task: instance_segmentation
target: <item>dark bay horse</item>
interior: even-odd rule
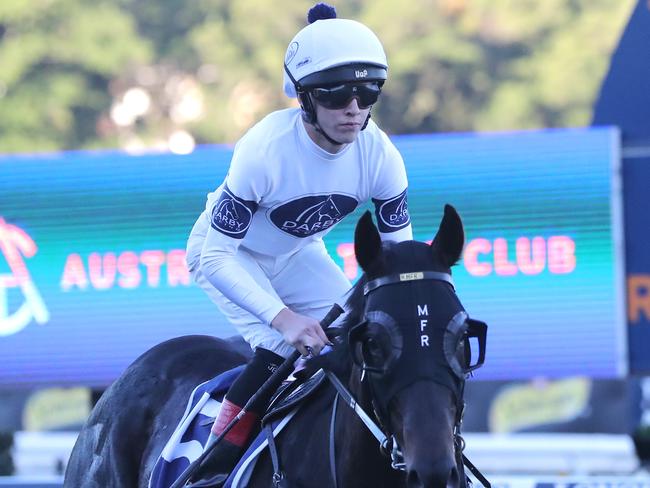
[[[355,231],[355,253],[364,275],[352,290],[346,305],[348,313],[339,329],[334,351],[310,360],[308,369],[323,369],[340,379],[377,428],[394,446],[389,457],[356,412],[337,399],[335,389],[328,383],[293,418],[275,441],[287,486],[294,488],[397,488],[463,488],[467,483],[463,466],[459,429],[463,406],[463,389],[466,375],[484,361],[485,325],[468,317],[453,288],[450,269],[460,258],[464,242],[463,225],[456,211],[447,204],[438,232],[430,245],[414,241],[383,244],[368,212],[360,219]],[[69,460],[64,487],[146,487],[153,465],[183,412],[188,396],[194,386],[245,361],[247,357],[231,343],[203,336],[191,336],[174,339],[158,345],[138,358],[101,398],[81,432]],[[267,451],[258,462],[246,487],[270,487],[274,469]],[[471,336],[479,337],[479,358],[471,366]]]

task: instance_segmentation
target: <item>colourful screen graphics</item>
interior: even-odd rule
[[[234,331],[200,289],[192,284],[184,263],[185,238],[205,204],[205,194],[219,185],[225,176],[233,148],[225,146],[205,146],[186,156],[163,154],[130,155],[120,152],[76,152],[47,155],[9,156],[0,159],[0,385],[75,384],[106,386],[138,355],[164,339],[187,334],[235,335]],[[510,379],[571,376],[616,377],[626,372],[618,169],[619,134],[611,127],[470,135],[401,136],[392,138],[404,157],[409,175],[409,206],[417,240],[432,239],[446,203],[454,204],[464,219],[467,241],[462,262],[453,269],[457,290],[470,315],[489,324],[486,366],[476,374],[478,379]],[[360,207],[326,237],[327,247],[353,282],[359,275],[352,249],[353,228],[360,213],[368,207]]]

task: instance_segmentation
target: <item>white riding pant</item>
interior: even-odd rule
[[[314,241],[291,255],[278,257],[262,255],[240,247],[235,257],[238,262],[265,291],[281,300],[288,308],[297,313],[321,320],[335,302],[342,306],[345,300],[344,295],[351,289],[351,284],[340,268],[329,255],[322,241]],[[191,272],[194,279],[253,349],[260,347],[270,350],[284,357],[288,357],[296,349],[284,341],[281,334],[247,311],[232,302],[221,294],[205,277],[198,268]]]

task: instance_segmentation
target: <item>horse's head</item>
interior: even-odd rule
[[[355,254],[365,274],[355,288],[348,304],[350,311],[345,327],[348,350],[353,362],[352,379],[360,377],[383,431],[394,436],[403,452],[408,488],[457,487],[463,485],[465,481],[458,443],[462,441],[456,434],[462,414],[464,380],[472,368],[480,366],[483,360],[486,325],[469,319],[455,293],[449,270],[460,258],[464,242],[464,233],[461,220],[454,208],[447,205],[438,231],[431,244],[413,241],[383,244],[368,212],[360,219],[355,232]],[[471,367],[469,336],[479,336],[481,349],[478,360]]]

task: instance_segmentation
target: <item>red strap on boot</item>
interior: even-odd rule
[[[259,416],[253,412],[246,412],[244,415],[226,435],[224,439],[233,444],[240,447],[244,447],[248,442],[250,434],[253,429]],[[219,414],[212,427],[212,433],[218,435],[222,433],[230,422],[244,409],[224,398]]]

